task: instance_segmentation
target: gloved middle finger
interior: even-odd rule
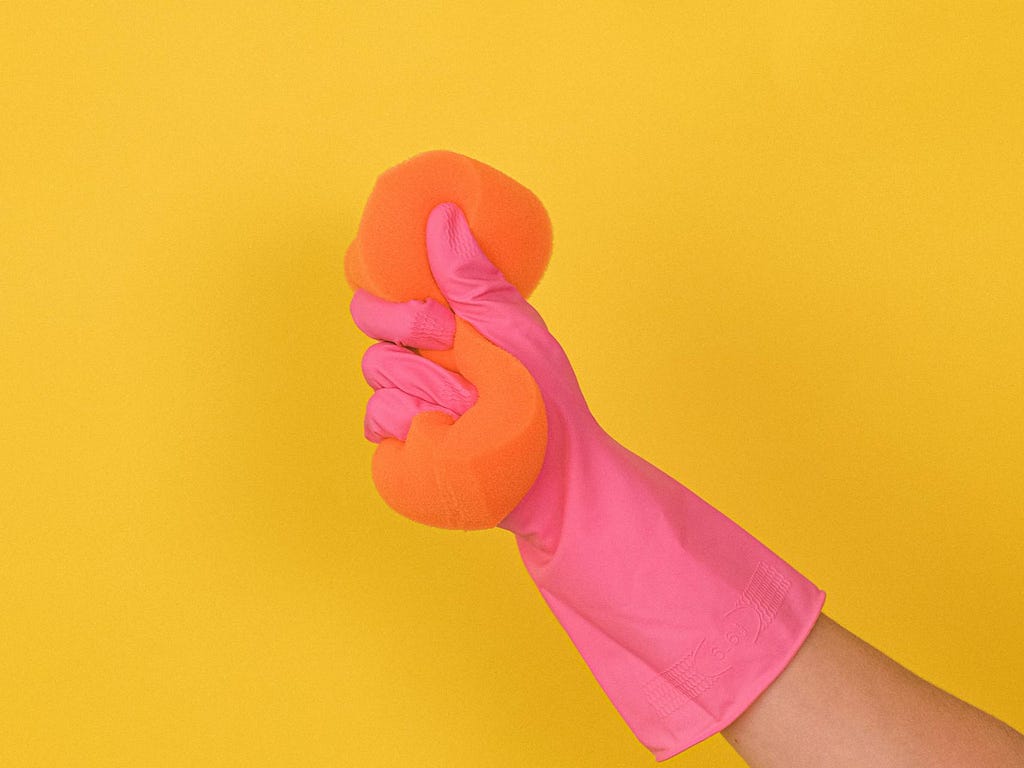
[[[477,401],[477,391],[473,384],[461,376],[405,348],[386,342],[381,342],[368,348],[362,359],[362,371],[367,383],[374,389],[395,388],[421,399],[442,405],[461,415]]]

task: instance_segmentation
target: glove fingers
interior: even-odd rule
[[[416,415],[422,412],[437,411],[449,416],[453,421],[458,418],[458,414],[443,406],[436,404],[394,388],[383,388],[376,391],[368,402],[364,419],[364,434],[367,440],[378,443],[387,438],[392,437],[402,441],[406,440],[412,422]]]
[[[397,389],[425,401],[441,405],[459,416],[476,402],[477,392],[474,385],[458,374],[448,370],[408,349],[386,342],[381,342],[368,348],[362,359],[362,372],[367,383],[374,389],[390,388]]]
[[[359,288],[355,293],[350,304],[350,313],[357,326],[367,335],[372,338],[414,348],[432,350],[445,350],[451,348],[455,329],[454,317],[450,310],[432,299],[397,302],[387,301]]]

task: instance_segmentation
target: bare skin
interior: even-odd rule
[[[723,731],[724,737],[752,768],[964,768],[1024,768],[1024,736],[1006,724],[921,679],[822,614],[807,641],[784,672],[737,721]]]

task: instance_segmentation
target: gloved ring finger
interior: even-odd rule
[[[427,411],[439,411],[457,420],[458,415],[449,409],[394,388],[383,388],[377,390],[368,401],[364,419],[364,434],[367,440],[377,443],[390,436],[405,442],[414,417],[419,413]]]

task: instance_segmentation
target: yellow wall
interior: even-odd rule
[[[0,764],[7,766],[651,766],[525,575],[509,534],[427,530],[388,511],[372,488],[360,420],[369,391],[358,371],[365,340],[350,323],[341,260],[376,174],[424,149],[451,148],[498,167],[533,189],[550,209],[556,253],[534,301],[571,356],[596,416],[613,435],[711,501],[828,590],[828,613],[922,675],[1022,728],[1024,528],[1024,4],[881,3],[618,3],[398,2],[0,4]],[[681,765],[741,765],[719,737],[674,760]]]

